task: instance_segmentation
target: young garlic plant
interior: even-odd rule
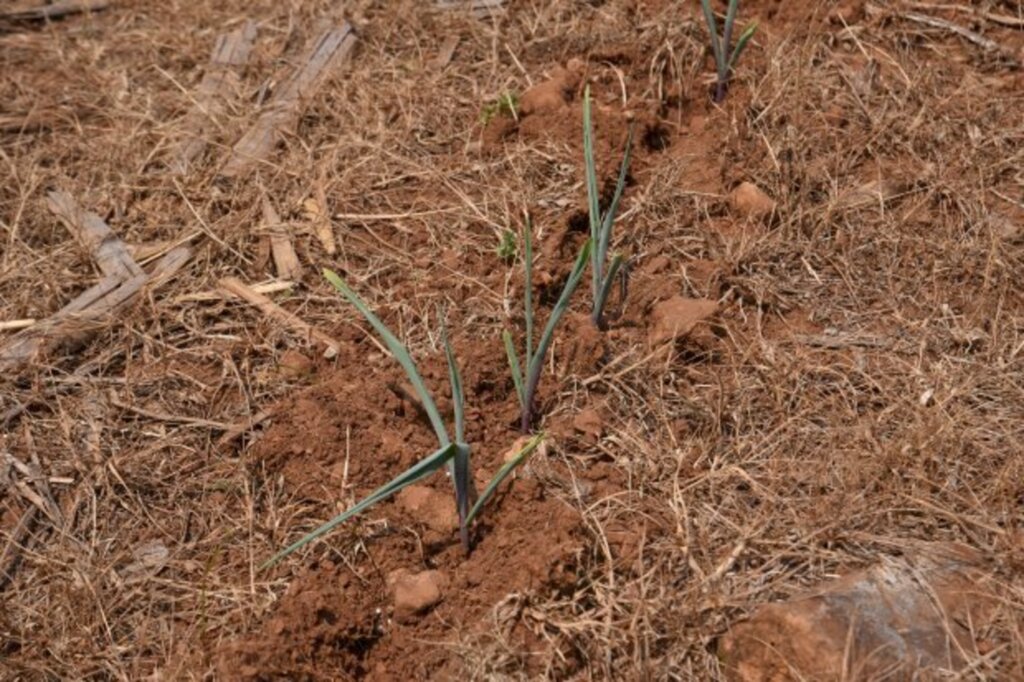
[[[753,22],[745,28],[738,40],[734,49],[730,53],[730,45],[739,4],[739,0],[729,0],[724,26],[724,34],[720,40],[718,33],[717,22],[709,0],[701,0],[702,8],[709,31],[712,48],[716,65],[716,85],[714,99],[714,103],[720,103],[724,100],[732,70],[740,55],[756,31],[757,23]]]
[[[585,243],[576,259],[574,266],[552,311],[535,351],[533,347],[533,332],[534,326],[532,296],[532,225],[527,215],[523,239],[524,244],[523,257],[525,274],[524,289],[525,336],[525,352],[521,364],[510,333],[506,329],[503,333],[503,339],[517,396],[520,404],[520,425],[523,432],[528,434],[532,425],[535,398],[547,351],[550,346],[556,327],[568,308],[571,297],[581,279],[593,245],[591,239]]]
[[[454,440],[450,437],[433,398],[428,391],[408,350],[352,289],[332,270],[324,270],[324,276],[366,319],[404,370],[437,436],[439,448],[347,510],[285,548],[266,561],[260,568],[269,567],[306,545],[326,534],[350,518],[397,493],[402,489],[447,466],[453,481],[460,528],[460,538],[466,552],[470,549],[469,526],[500,484],[541,442],[543,434],[539,434],[501,468],[480,496],[476,496],[470,464],[470,446],[465,442],[464,394],[460,372],[443,325],[441,331],[449,373],[454,415]]]
[[[601,215],[593,141],[594,137],[589,86],[584,91],[583,110],[583,139],[590,233],[592,249],[590,253],[592,276],[592,323],[600,329],[606,329],[604,308],[613,284],[623,261],[622,254],[616,254],[605,271],[612,230],[618,208],[625,186],[630,161],[633,137],[633,128],[629,132],[614,194],[606,212]]]

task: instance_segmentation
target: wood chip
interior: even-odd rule
[[[263,196],[263,229],[268,232],[271,246],[272,255],[278,276],[284,279],[298,279],[301,275],[301,266],[293,246],[287,225],[282,222],[277,212],[268,198]]]
[[[130,255],[126,246],[98,215],[81,209],[70,194],[62,191],[50,191],[47,196],[47,206],[65,225],[69,230],[92,254],[103,273],[108,277],[117,277],[123,280],[143,275],[143,271]]]
[[[325,357],[334,357],[340,349],[339,343],[329,335],[317,329],[294,314],[284,309],[265,296],[255,291],[240,280],[234,277],[228,277],[219,281],[219,286],[228,293],[238,297],[259,309],[264,315],[275,320],[299,334],[323,344],[326,348]]]
[[[22,9],[17,9],[0,12],[0,18],[15,21],[37,21],[50,20],[74,14],[99,11],[107,8],[110,4],[109,0],[56,0],[55,2]]]
[[[436,56],[431,63],[432,68],[436,70],[444,69],[451,61],[454,55],[456,49],[460,41],[459,37],[455,35],[450,35],[445,40],[440,47]]]
[[[322,185],[319,183],[315,191],[315,196],[307,198],[303,203],[302,207],[303,215],[328,255],[334,255],[337,250],[332,224],[326,208],[326,201]]]
[[[108,276],[81,294],[52,316],[18,333],[7,343],[0,347],[0,370],[9,371],[35,360],[60,348],[80,343],[108,324],[112,316],[126,305],[146,287],[154,289],[162,285],[181,269],[191,256],[191,249],[183,246],[172,250],[158,262],[150,274],[143,273],[124,280],[118,275]]]
[[[223,114],[230,94],[237,92],[239,81],[238,71],[248,60],[257,32],[255,22],[247,21],[240,29],[218,36],[209,60],[209,64],[196,92],[193,106],[184,119],[182,137],[171,153],[170,172],[179,175],[187,173],[191,164],[206,148],[208,139]]]
[[[437,5],[439,9],[447,11],[467,11],[474,17],[478,19],[484,19],[504,12],[504,0],[438,0]]]
[[[346,23],[321,34],[313,41],[300,65],[275,91],[255,123],[235,145],[228,159],[220,171],[221,176],[231,178],[244,175],[257,163],[264,160],[287,132],[294,130],[304,107],[309,101],[332,68],[350,54],[356,40],[355,31]]]

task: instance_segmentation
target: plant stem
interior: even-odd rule
[[[521,431],[525,434],[530,433],[532,424],[533,404],[536,391],[540,376],[540,371],[531,373],[529,377],[527,385],[524,392],[525,396],[521,411],[521,418],[520,425]]]
[[[724,99],[727,91],[728,75],[717,78],[714,100],[715,104],[720,104]]]

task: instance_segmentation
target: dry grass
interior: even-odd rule
[[[548,416],[554,424],[586,406],[600,406],[607,432],[596,444],[567,437],[529,470],[611,468],[623,482],[621,492],[601,498],[570,484],[556,493],[582,512],[589,537],[576,590],[567,595],[513,594],[493,608],[493,629],[455,634],[449,645],[473,678],[580,675],[608,679],[719,679],[713,640],[750,609],[920,540],[958,540],[980,549],[1004,584],[1003,606],[968,679],[1020,679],[1024,674],[1024,356],[1024,128],[1020,73],[949,35],[880,12],[845,28],[823,19],[799,26],[769,20],[747,55],[725,109],[705,117],[706,66],[696,2],[680,15],[667,3],[522,2],[494,23],[430,10],[426,3],[348,2],[347,18],[362,31],[355,59],[314,98],[295,136],[248,181],[225,185],[215,180],[216,161],[255,114],[253,98],[324,19],[338,19],[335,3],[142,3],[0,37],[1,117],[33,116],[42,126],[0,136],[0,320],[46,317],[96,280],[94,265],[43,206],[44,190],[60,187],[99,214],[132,246],[191,238],[197,252],[183,273],[73,352],[0,379],[0,452],[40,466],[60,514],[35,514],[12,579],[0,593],[0,675],[10,679],[191,679],[209,675],[217,647],[257,625],[286,585],[255,573],[294,512],[276,480],[262,480],[240,448],[215,446],[224,431],[311,381],[279,372],[281,354],[309,344],[236,301],[193,295],[214,290],[222,276],[258,283],[273,276],[259,227],[264,192],[295,227],[303,280],[275,301],[346,343],[361,337],[314,267],[333,262],[408,336],[413,353],[435,346],[427,331],[437,303],[448,303],[461,335],[496,345],[517,285],[492,256],[500,233],[529,205],[541,232],[542,270],[564,271],[555,261],[568,219],[584,205],[578,136],[520,134],[481,150],[477,120],[482,106],[507,90],[521,92],[559,62],[590,55],[589,71],[607,108],[620,107],[623,85],[631,109],[645,115],[673,96],[685,104],[662,109],[669,147],[641,149],[616,236],[633,260],[638,298],[660,277],[677,292],[719,298],[724,310],[718,337],[670,356],[650,353],[641,336],[612,335],[611,364],[592,378],[564,374]],[[161,169],[216,35],[248,17],[259,21],[259,40],[203,166],[177,181]],[[780,220],[769,229],[729,230],[725,190],[750,179],[778,200]],[[329,260],[299,208],[319,187],[332,210],[340,252]],[[0,488],[0,549],[32,505],[12,484]],[[548,646],[516,651],[503,634],[519,618]],[[140,549],[157,540],[170,551],[158,574],[140,564]],[[453,63],[441,71],[430,65],[445,35],[461,37]],[[707,283],[687,269],[696,261],[717,261],[720,273]],[[659,254],[671,262],[657,279],[643,270]],[[988,26],[991,37],[1021,43],[1020,32]],[[29,480],[0,461],[0,482]],[[873,181],[888,197],[856,192]]]

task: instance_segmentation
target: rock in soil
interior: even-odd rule
[[[776,207],[776,202],[757,186],[749,182],[743,182],[730,193],[729,200],[733,209],[742,216],[755,219],[763,218],[772,214]]]
[[[740,682],[781,682],[787,680],[910,679],[923,672],[956,671],[964,667],[967,657],[978,651],[968,628],[980,632],[994,605],[976,551],[956,543],[921,543],[902,558],[886,558],[872,568],[856,572],[790,601],[766,605],[757,610],[750,619],[734,626],[722,639],[718,650],[731,679]]]
[[[396,496],[396,503],[407,512],[432,530],[442,534],[450,533],[459,527],[458,518],[454,502],[451,496],[425,486],[413,485],[401,490]]]
[[[396,620],[400,622],[408,622],[416,616],[428,610],[440,602],[443,597],[442,591],[448,581],[440,571],[430,570],[414,574],[405,569],[399,569],[389,574],[388,581],[393,597],[394,615]]]
[[[287,350],[282,354],[278,364],[278,370],[283,377],[289,379],[294,379],[303,378],[313,374],[315,370],[315,366],[312,360],[305,355],[297,351],[291,350]]]
[[[659,303],[654,306],[651,316],[651,326],[649,334],[649,340],[652,345],[658,345],[667,341],[690,334],[700,324],[716,313],[719,305],[713,301],[705,299],[691,299],[680,296],[676,296]]]

